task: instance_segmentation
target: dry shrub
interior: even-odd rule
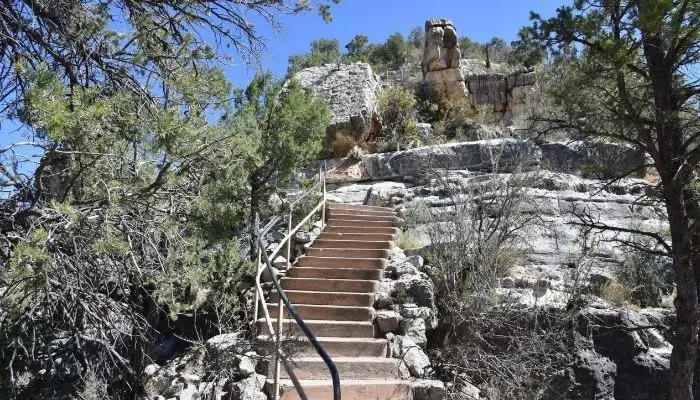
[[[346,157],[351,150],[359,145],[359,143],[351,134],[342,132],[337,132],[333,141],[331,145],[331,155],[335,158],[339,158]]]
[[[450,212],[435,214],[433,220],[428,224],[432,242],[425,251],[426,258],[434,270],[441,324],[432,334],[430,344],[438,375],[443,381],[454,382],[449,398],[466,400],[468,396],[459,390],[468,382],[487,392],[488,397],[501,399],[542,398],[555,391],[553,377],[565,367],[567,318],[552,311],[538,308],[516,309],[498,302],[495,290],[508,270],[517,263],[529,227],[539,221],[535,206],[526,196],[526,188],[532,185],[537,176],[530,174],[514,173],[509,175],[497,173],[499,155],[497,150],[492,156],[495,172],[466,178],[448,173],[436,173],[439,189],[449,197]]]
[[[615,306],[623,306],[629,304],[631,297],[632,293],[632,289],[617,280],[614,278],[610,280],[603,286],[601,294],[602,298],[606,300],[609,303]]]

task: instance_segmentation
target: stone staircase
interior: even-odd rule
[[[387,266],[394,238],[398,231],[396,214],[389,208],[337,204],[328,204],[326,229],[281,281],[286,294],[334,361],[340,373],[342,400],[412,400],[413,396],[408,375],[400,360],[388,357],[388,344],[386,339],[377,337],[374,322],[374,297]],[[327,366],[305,339],[304,345],[294,357],[295,372],[310,400],[332,400],[332,384]],[[300,398],[282,367],[280,400],[295,400]],[[302,334],[294,320],[290,320],[285,308],[282,335]],[[272,318],[278,315],[277,305],[278,295],[273,291],[268,302],[268,309]],[[269,388],[274,374],[274,364],[270,363],[267,370]],[[259,329],[264,328],[264,318],[257,321]]]

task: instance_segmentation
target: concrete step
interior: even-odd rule
[[[298,259],[296,266],[303,268],[323,268],[334,269],[338,268],[361,269],[385,269],[388,265],[388,260],[385,258],[353,258],[331,257],[303,256]]]
[[[322,320],[345,321],[372,321],[374,314],[374,308],[370,307],[348,306],[325,305],[303,304],[294,304],[294,307],[299,315],[305,320]],[[267,307],[271,317],[277,317],[277,303],[272,304],[268,302]],[[287,309],[283,304],[284,312],[284,318],[291,318]]]
[[[332,216],[336,215],[357,214],[365,215],[369,216],[386,217],[395,217],[398,215],[392,210],[387,209],[385,210],[373,210],[351,209],[327,209],[327,215]]]
[[[325,239],[318,239],[313,243],[312,248],[325,248],[348,249],[391,249],[394,245],[393,241],[387,240],[374,241],[366,240],[357,240],[341,239],[337,240]]]
[[[413,400],[412,390],[409,381],[394,379],[364,379],[358,380],[346,379],[341,381],[341,396],[343,400]],[[333,399],[333,389],[331,380],[301,380],[300,383],[309,399],[318,400]],[[286,379],[280,381],[280,400],[300,400],[301,398],[296,391],[291,380]],[[271,393],[273,385],[272,379],[266,383],[266,392]]]
[[[394,221],[372,221],[353,219],[335,219],[331,218],[327,220],[327,226],[338,226],[361,227],[397,227],[398,222]]]
[[[373,211],[377,212],[378,211],[388,211],[393,212],[393,208],[373,206],[361,205],[355,205],[339,203],[328,203],[327,207],[330,210],[352,210],[354,211],[358,210],[367,211]]]
[[[336,213],[329,216],[329,219],[336,220],[358,220],[375,222],[379,222],[398,223],[399,219],[392,215],[370,215],[362,213],[356,213],[349,210],[347,214],[340,213]]]
[[[387,249],[360,249],[338,248],[326,248],[312,247],[308,249],[305,255],[315,257],[333,257],[349,259],[373,259],[390,258],[390,251]]]
[[[317,320],[303,320],[316,337],[333,337],[356,338],[374,338],[374,327],[372,322],[368,321],[339,321]],[[282,319],[284,336],[288,335],[305,336],[294,319]],[[269,334],[265,318],[261,318],[256,321],[256,326],[259,333]],[[276,326],[276,319],[272,319],[273,327]]]
[[[401,371],[401,365],[402,361],[398,359],[382,357],[336,357],[332,359],[338,370],[342,382],[345,379],[370,379],[374,378],[395,379],[404,377]],[[330,379],[328,367],[320,357],[296,357],[293,359],[295,366],[294,371],[298,379]],[[274,376],[274,362],[263,362],[263,370],[268,372],[266,376],[270,377]],[[288,378],[286,371],[282,368],[282,379]]]
[[[383,269],[365,269],[343,268],[329,268],[303,267],[295,266],[287,272],[288,277],[295,278],[326,278],[329,280],[365,280],[378,281],[382,279],[384,275]]]
[[[284,290],[292,305],[327,305],[346,306],[371,307],[374,303],[374,292],[364,293],[334,292],[304,291],[291,290]],[[274,290],[270,295],[269,302],[276,304],[279,299],[278,293]]]
[[[312,291],[329,292],[364,293],[373,293],[378,290],[379,280],[359,280],[337,279],[326,279],[326,273],[321,276],[325,279],[303,278],[282,278],[282,287],[286,290]]]
[[[387,339],[363,338],[331,337],[318,337],[317,339],[327,353],[332,357],[387,357]],[[307,356],[318,356],[317,351],[306,337],[297,337],[282,345],[292,357]],[[274,351],[275,341],[268,336],[258,336],[256,343],[256,347],[261,351],[260,354],[272,354]]]
[[[372,234],[387,234],[396,235],[401,231],[395,227],[381,227],[359,226],[337,225],[339,226],[327,226],[324,232],[327,233],[342,233],[344,234],[349,233]]]
[[[372,242],[379,241],[392,241],[396,238],[394,234],[366,233],[332,233],[324,232],[319,235],[318,240],[338,240],[361,241],[368,241]]]
[[[341,381],[341,396],[343,400],[413,400],[412,390],[409,382],[404,380],[392,379],[367,379],[357,380],[347,379]],[[331,380],[301,380],[300,383],[309,399],[318,400],[333,399],[333,388]],[[291,380],[286,379],[280,381],[280,400],[300,400],[301,398],[296,391]],[[271,393],[273,386],[272,380],[269,380],[266,385],[267,392]]]

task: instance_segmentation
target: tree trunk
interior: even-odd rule
[[[694,374],[697,355],[699,334],[698,289],[696,281],[692,252],[692,235],[685,210],[682,190],[676,185],[670,184],[664,187],[664,193],[672,241],[674,267],[676,272],[676,281],[677,293],[674,303],[676,309],[677,321],[674,346],[671,357],[671,365],[669,385],[669,399],[674,400],[686,400],[693,399]]]

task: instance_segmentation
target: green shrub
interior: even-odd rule
[[[430,221],[431,215],[430,208],[426,202],[421,200],[410,202],[410,204],[407,207],[404,215],[402,227],[405,230],[415,229],[418,225],[424,224]]]
[[[379,141],[378,146],[380,150],[398,150],[409,147],[414,144],[417,138],[417,130],[415,117],[416,113],[415,107],[417,103],[417,99],[412,91],[403,87],[397,86],[381,93],[379,97],[379,107],[383,125],[383,129]]]

